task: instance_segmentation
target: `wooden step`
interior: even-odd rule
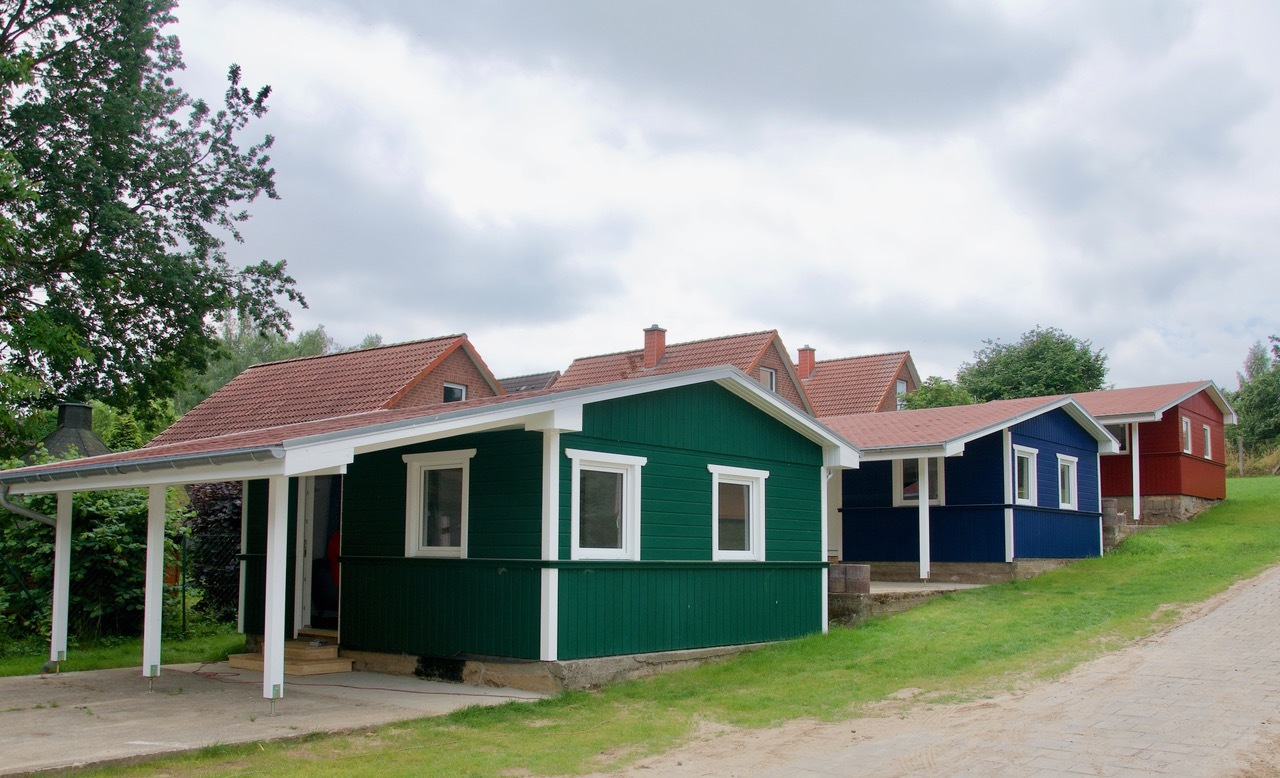
[[[309,641],[286,641],[284,671],[285,675],[302,676],[351,672],[354,660],[339,657],[337,645],[312,646]],[[264,667],[264,658],[262,652],[233,654],[228,656],[228,663],[231,668],[262,671]]]

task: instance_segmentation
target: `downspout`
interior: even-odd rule
[[[0,484],[0,507],[13,513],[21,516],[41,522],[51,527],[56,527],[56,521],[52,518],[20,505],[11,502],[8,497],[9,487],[7,484]]]

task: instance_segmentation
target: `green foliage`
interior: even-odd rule
[[[187,519],[186,562],[187,575],[201,594],[195,608],[218,621],[232,620],[236,616],[239,602],[240,564],[236,551],[239,547],[242,516],[242,488],[239,482],[193,484],[188,487],[191,512]]]
[[[232,310],[272,332],[286,332],[290,318],[280,300],[305,304],[280,260],[237,269],[225,258],[224,236],[241,241],[238,225],[248,219],[247,205],[260,196],[277,197],[268,155],[272,137],[241,148],[238,137],[267,111],[268,87],[254,92],[241,85],[240,68],[231,65],[222,107],[216,110],[175,86],[172,75],[183,67],[178,39],[163,32],[172,21],[172,0],[30,0],[0,9],[0,360],[4,378],[0,382],[0,427],[20,426],[29,410],[52,399],[102,399],[142,417],[158,407],[151,401],[171,397],[189,373],[204,369],[216,347],[216,321]]]
[[[1275,564],[1280,557],[1280,478],[1228,481],[1228,501],[1188,523],[1154,529],[1132,537],[1107,557],[1085,560],[1032,579],[951,594],[904,613],[871,619],[858,626],[773,645],[693,669],[610,686],[593,693],[573,692],[536,703],[465,709],[449,716],[397,723],[369,737],[365,732],[271,745],[232,746],[222,753],[172,759],[114,770],[112,774],[219,773],[288,775],[361,774],[374,764],[379,775],[543,775],[617,771],[646,755],[661,752],[719,726],[763,727],[794,719],[832,720],[859,714],[863,706],[907,689],[915,689],[914,702],[972,699],[1066,671],[1074,665],[1166,627],[1183,604],[1199,602]]]
[[[230,316],[222,324],[218,338],[218,357],[205,369],[190,380],[187,387],[177,393],[174,403],[179,414],[185,413],[251,365],[266,362],[325,354],[335,350],[335,345],[322,326],[299,333],[293,341],[279,333],[265,332],[252,319]]]
[[[916,390],[904,395],[902,403],[903,409],[919,409],[972,404],[974,400],[973,396],[966,390],[955,383],[939,376],[930,376]]]
[[[1008,344],[988,339],[984,348],[975,352],[973,362],[964,363],[957,373],[957,384],[971,394],[979,402],[994,400],[1096,391],[1103,388],[1107,372],[1107,358],[1101,349],[1094,350],[1091,342],[1075,338],[1056,328],[1042,328],[1038,326],[1022,335],[1017,343]]]
[[[83,638],[140,634],[143,612],[146,549],[147,493],[144,489],[76,493],[73,503],[69,632]],[[3,561],[0,586],[0,642],[19,639],[34,634],[48,634],[54,561],[54,529],[48,525],[0,511],[0,557]],[[50,517],[56,515],[56,495],[38,495],[27,499],[29,508]],[[170,505],[166,521],[176,528],[186,513]],[[5,468],[19,466],[22,462],[7,462]],[[166,543],[170,555],[174,548],[171,540]]]
[[[1238,424],[1226,430],[1230,442],[1242,441],[1247,455],[1254,456],[1270,451],[1280,443],[1280,339],[1272,335],[1270,353],[1260,341],[1253,345],[1246,356],[1243,373],[1238,373],[1240,387],[1231,396],[1232,405],[1238,415]]]

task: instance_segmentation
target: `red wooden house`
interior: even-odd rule
[[[1214,382],[1204,381],[1100,391],[1075,395],[1080,404],[1106,426],[1122,445],[1119,453],[1102,457],[1101,482],[1105,515],[1116,523],[1173,521],[1187,519],[1225,496],[1225,452],[1224,425],[1236,423],[1236,414]]]

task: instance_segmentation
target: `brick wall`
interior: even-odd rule
[[[467,386],[467,399],[496,396],[482,373],[463,348],[458,348],[414,385],[400,400],[395,403],[394,407],[412,407],[439,403],[443,401],[443,390],[445,382]]]
[[[776,391],[778,395],[802,411],[806,410],[798,388],[791,380],[789,371],[790,363],[781,356],[777,347],[770,346],[760,360],[757,368],[770,368],[776,372]],[[760,381],[760,373],[758,369],[752,378]]]

